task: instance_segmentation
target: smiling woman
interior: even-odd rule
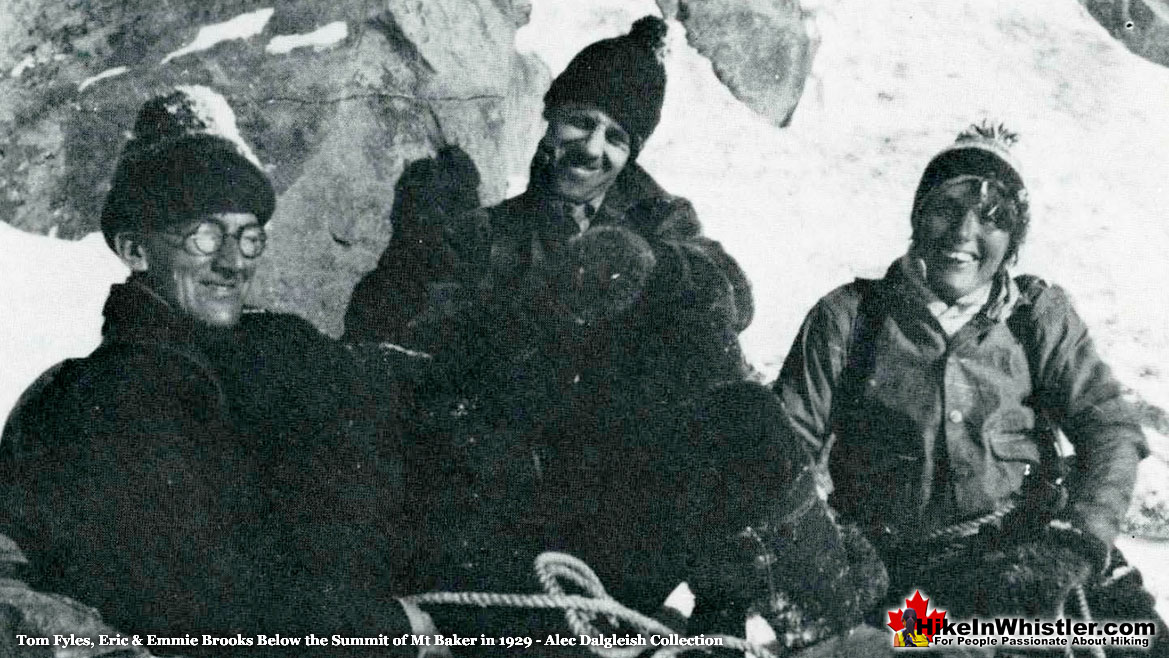
[[[941,151],[927,166],[917,190],[911,219],[914,244],[909,253],[916,269],[933,293],[949,303],[989,287],[995,274],[1015,261],[1030,224],[1028,197],[1018,163],[1008,148],[1017,141],[1017,136],[1002,126],[983,123],[962,133],[953,145]]]
[[[831,477],[831,502],[843,519],[858,524],[873,541],[889,569],[892,593],[920,588],[946,601],[956,615],[1054,614],[1073,587],[1084,587],[1094,616],[1153,616],[1137,577],[1118,591],[1093,591],[1094,575],[1118,567],[1111,548],[1132,495],[1137,463],[1148,452],[1137,420],[1064,290],[1031,276],[1013,276],[1007,271],[1026,235],[1029,219],[1026,187],[1009,149],[1015,136],[1001,126],[973,126],[928,163],[918,188],[912,213],[913,245],[879,280],[857,280],[825,296],[808,314],[776,384],[791,426],[818,455]],[[937,553],[939,539],[957,524],[975,524],[980,543],[960,552],[961,558],[921,564],[917,556]],[[1076,477],[1066,484],[1054,439],[1058,428],[1077,449]]]
[[[945,301],[950,303],[990,285],[994,277],[1003,265],[1012,241],[1009,222],[1003,229],[998,220],[1015,213],[1002,207],[1005,201],[1001,185],[996,184],[991,198],[989,181],[972,176],[961,178],[947,184],[928,198],[915,219],[915,241],[911,253],[920,265],[921,275],[933,292]]]

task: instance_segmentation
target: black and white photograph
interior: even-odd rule
[[[1169,1],[1136,0],[0,0],[0,658],[605,656],[869,657],[933,650],[961,656],[1169,656],[1169,194]]]

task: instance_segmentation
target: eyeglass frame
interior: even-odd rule
[[[236,241],[236,247],[244,258],[251,259],[259,258],[266,249],[267,235],[263,226],[259,224],[251,224],[241,227],[237,231],[229,233],[227,227],[222,221],[212,218],[207,218],[199,221],[192,230],[183,233],[171,231],[159,231],[161,235],[171,238],[176,238],[180,240],[179,245],[188,254],[198,257],[214,256],[221,250],[228,235]],[[212,251],[205,251],[198,247],[196,237],[202,228],[207,225],[214,226],[219,231],[218,243]],[[258,232],[259,246],[255,253],[250,254],[245,251],[243,238],[244,232],[254,230]]]

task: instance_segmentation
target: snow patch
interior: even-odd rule
[[[22,75],[24,71],[36,64],[36,60],[32,55],[28,55],[22,60],[14,66],[10,73],[11,78],[18,78]]]
[[[83,91],[96,82],[121,75],[127,72],[128,68],[124,66],[112,68],[90,77],[81,82],[78,86],[78,92]]]
[[[125,279],[128,271],[109,249],[100,233],[94,233],[79,241],[63,240],[24,232],[0,221],[0,280],[6,283],[0,287],[0,308],[4,309],[4,319],[0,324],[0,344],[3,348],[3,375],[0,379],[0,416],[5,418],[24,388],[46,369],[64,358],[84,356],[99,344],[102,319],[101,311],[111,284]]]
[[[328,48],[344,40],[348,35],[347,24],[343,21],[336,21],[311,32],[302,34],[286,35],[280,35],[272,38],[265,49],[268,54],[286,54],[298,48],[311,46],[318,51]]]
[[[209,49],[222,42],[239,39],[246,39],[261,33],[274,13],[274,8],[266,8],[237,16],[225,22],[209,25],[200,28],[193,42],[186,46],[170,53],[162,59],[161,64],[165,64],[175,58],[196,52]]]
[[[223,138],[231,142],[241,155],[258,168],[264,171],[264,168],[248,144],[239,133],[235,113],[224,97],[208,87],[200,85],[180,85],[175,88],[184,93],[194,115],[200,118],[207,134]],[[179,112],[178,100],[176,104],[168,105],[168,111],[173,114]]]

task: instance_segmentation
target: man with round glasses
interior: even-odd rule
[[[24,549],[31,586],[72,597],[97,608],[108,623],[125,632],[173,637],[209,634],[216,637],[327,634],[365,636],[405,626],[400,609],[390,596],[388,523],[397,517],[387,504],[393,486],[375,441],[377,405],[355,375],[346,351],[299,317],[272,313],[244,313],[244,304],[266,244],[265,226],[275,210],[275,192],[258,159],[240,136],[227,100],[205,87],[188,86],[145,103],[118,164],[100,221],[106,241],[132,272],[126,282],[114,286],[104,307],[103,342],[89,357],[65,361],[42,376],[18,403],[0,442],[0,529]],[[223,652],[200,644],[181,648],[185,656]]]

